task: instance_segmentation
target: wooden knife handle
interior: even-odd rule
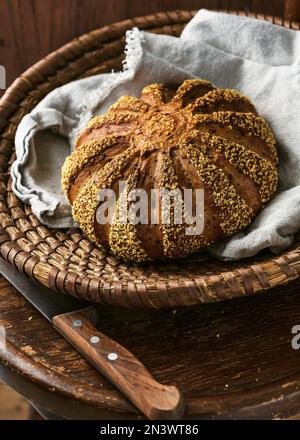
[[[182,417],[184,409],[184,402],[180,391],[174,386],[165,386],[156,381],[138,359],[126,349],[119,344],[96,329],[92,322],[93,318],[98,311],[93,306],[86,309],[56,316],[53,319],[53,325],[69,342],[113,384],[145,415],[151,419],[155,419],[176,420]]]

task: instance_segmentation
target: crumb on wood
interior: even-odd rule
[[[60,373],[64,373],[66,372],[66,368],[63,366],[52,366],[52,370],[54,370],[56,372]]]
[[[29,345],[25,345],[27,346],[21,347],[21,351],[31,356],[35,355],[36,353],[36,351]]]

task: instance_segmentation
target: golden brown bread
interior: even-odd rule
[[[159,258],[175,258],[187,255],[233,234],[249,225],[257,213],[276,191],[278,178],[276,142],[268,124],[258,115],[252,103],[235,90],[217,89],[209,82],[200,80],[186,80],[178,87],[152,84],[144,88],[140,99],[124,96],[113,105],[106,114],[93,118],[78,138],[75,151],[67,158],[62,170],[62,183],[66,194],[73,206],[73,214],[83,231],[96,243],[112,250],[116,255],[129,260],[142,261]],[[128,189],[139,188],[145,189],[149,195],[153,188],[182,189],[187,188],[196,189],[204,189],[204,232],[199,235],[186,235],[186,224],[175,224],[171,214],[171,224],[164,224],[160,216],[159,224],[124,224],[118,220],[118,209],[124,202],[118,192],[119,180],[127,182]],[[110,224],[99,224],[96,220],[96,212],[99,205],[98,196],[100,189],[111,188],[118,194],[117,204]]]

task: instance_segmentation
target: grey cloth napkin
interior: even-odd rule
[[[60,168],[65,158],[71,151],[75,137],[93,115],[103,113],[116,99],[124,94],[138,96],[144,86],[153,82],[179,82],[188,78],[198,77],[213,82],[215,86],[238,89],[253,100],[260,114],[268,120],[279,143],[280,167],[280,183],[277,195],[261,212],[246,230],[217,245],[211,247],[211,252],[223,259],[238,259],[255,255],[261,250],[269,247],[274,252],[279,252],[292,244],[294,235],[300,228],[300,126],[299,122],[300,108],[300,32],[286,29],[263,21],[201,10],[185,28],[180,38],[141,32],[137,29],[127,32],[126,61],[122,72],[98,75],[70,83],[53,91],[29,114],[25,116],[18,128],[15,141],[17,158],[12,167],[13,190],[23,201],[30,204],[35,215],[44,223],[55,228],[74,226],[69,207],[62,193],[60,185]]]

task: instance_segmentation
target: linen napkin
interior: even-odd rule
[[[300,228],[300,122],[300,33],[264,21],[201,10],[185,28],[180,38],[143,32],[135,28],[127,33],[126,58],[122,72],[98,75],[70,83],[55,90],[43,99],[35,109],[22,120],[18,128],[15,141],[17,158],[12,167],[13,188],[18,197],[31,205],[33,212],[43,223],[56,228],[74,226],[70,209],[60,187],[60,168],[65,158],[71,151],[77,134],[92,116],[102,113],[119,97],[125,94],[138,96],[145,85],[154,82],[180,82],[188,78],[200,78],[208,80],[218,87],[237,89],[252,99],[260,114],[269,122],[278,141],[280,162],[279,168],[280,178],[278,193],[260,213],[246,230],[217,245],[211,246],[210,251],[220,258],[229,260],[252,256],[268,246],[274,252],[279,252],[292,244],[294,235]]]

